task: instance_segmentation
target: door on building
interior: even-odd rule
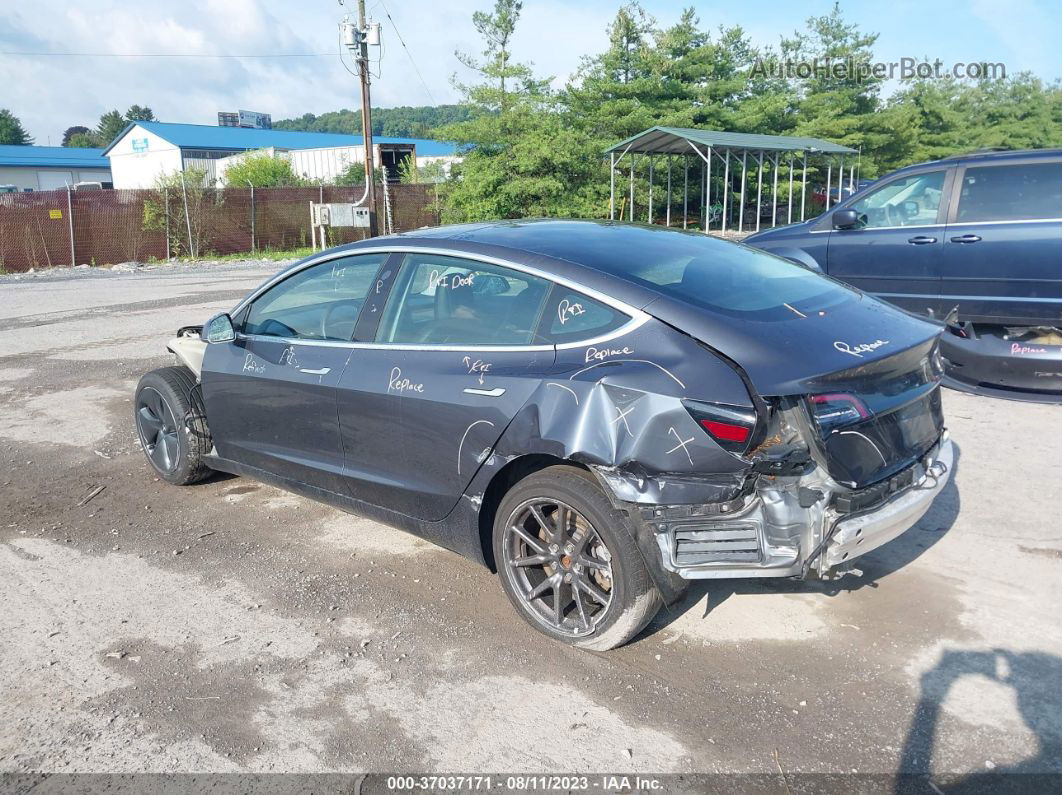
[[[58,190],[64,189],[69,185],[73,185],[73,179],[72,172],[68,171],[42,171],[37,171],[39,190],[43,191]]]

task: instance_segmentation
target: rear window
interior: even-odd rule
[[[648,256],[637,262],[628,261],[623,271],[616,274],[652,287],[671,297],[712,311],[745,319],[765,321],[791,319],[794,314],[804,315],[834,307],[854,296],[851,290],[798,265],[754,249],[707,238],[700,239],[683,235],[661,235],[659,243]]]
[[[962,184],[958,210],[958,222],[1052,219],[1062,217],[1062,162],[1005,166],[991,166],[966,169]]]

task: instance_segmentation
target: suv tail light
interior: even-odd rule
[[[862,401],[856,396],[845,393],[829,393],[827,394],[811,395],[809,398],[815,419],[821,430],[827,431],[839,426],[848,425],[869,417],[870,413]]]
[[[757,424],[757,415],[754,409],[722,404],[685,400],[683,405],[701,428],[706,431],[718,445],[727,451],[740,454],[745,452],[754,438]]]

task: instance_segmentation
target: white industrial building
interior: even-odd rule
[[[110,187],[111,175],[108,162],[101,149],[13,145],[2,145],[0,149],[0,192],[44,191],[61,189],[84,182],[99,182],[105,187]]]
[[[280,130],[148,122],[134,122],[129,125],[103,153],[110,160],[114,188],[148,188],[154,185],[159,175],[176,173],[191,167],[206,169],[208,184],[224,184],[224,170],[243,153],[254,150],[266,150],[273,155],[289,158],[296,173],[310,180],[328,182],[352,163],[365,162],[362,136]],[[398,165],[405,158],[414,156],[419,166],[435,160],[451,161],[457,158],[453,144],[421,139],[374,137],[375,162],[387,169],[389,176],[396,179]]]

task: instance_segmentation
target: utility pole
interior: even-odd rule
[[[361,89],[364,162],[366,183],[364,195],[360,201],[366,202],[369,212],[369,237],[376,236],[377,232],[376,194],[371,115],[369,46],[380,46],[380,26],[376,23],[369,23],[366,17],[365,0],[358,0],[358,21],[356,25],[350,21],[349,16],[343,18],[340,28],[342,45],[348,49],[354,58]],[[339,0],[341,6],[344,0]]]
[[[359,52],[357,60],[361,88],[363,139],[365,162],[365,171],[367,187],[367,200],[369,208],[369,237],[377,236],[376,191],[372,136],[370,90],[370,81],[365,0],[358,0],[358,18]]]

